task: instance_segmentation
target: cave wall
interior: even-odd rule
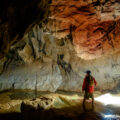
[[[11,45],[15,43],[21,39],[27,31],[28,32],[36,23],[40,23],[45,22],[46,18],[48,17],[51,0],[19,0],[21,1],[15,0],[1,0],[0,7],[0,58],[1,58],[6,55]]]
[[[96,79],[98,83],[98,85],[96,89],[101,91],[104,90],[114,89],[119,86],[120,80],[120,35],[120,17],[119,19],[120,7],[119,9],[120,2],[117,0],[101,0],[103,1],[95,0],[96,1],[88,0],[69,0],[60,1],[62,0],[42,1],[30,1],[28,5],[28,0],[24,1],[21,1],[21,7],[14,7],[16,4],[19,5],[19,3],[15,3],[15,0],[13,0],[12,9],[15,11],[5,18],[7,22],[1,22],[0,33],[1,45],[0,55],[1,53],[0,66],[0,91],[11,89],[30,89],[44,91],[51,91],[53,92],[57,90],[74,91],[81,91],[82,83],[85,75],[85,71],[89,69],[91,70],[93,75]],[[8,9],[11,5],[11,2],[7,2],[9,7],[5,11],[11,11]],[[5,17],[6,13],[8,12],[4,12],[0,15]],[[15,15],[22,11],[21,16]],[[21,10],[24,5],[24,11]],[[5,38],[8,36],[9,40]],[[50,3],[50,9],[48,8]],[[48,14],[49,10],[51,12]],[[4,30],[1,27],[3,26]],[[5,15],[1,15],[4,13]],[[11,31],[10,33],[7,31]],[[32,10],[31,5],[33,8]],[[28,11],[31,10],[32,12]],[[32,14],[37,13],[34,15]]]
[[[32,30],[23,37],[23,39],[16,44],[12,46],[9,52],[6,57],[3,60],[4,65],[2,65],[1,64],[1,68],[4,66],[4,68],[0,70],[2,73],[0,77],[0,89],[1,91],[7,89],[34,89],[42,91],[51,91],[53,92],[57,90],[74,91],[81,91],[82,84],[86,69],[90,69],[91,70],[93,75],[96,79],[98,83],[97,90],[101,90],[99,91],[113,89],[117,86],[118,86],[120,79],[120,72],[119,74],[120,66],[120,52],[117,52],[114,54],[107,55],[93,60],[84,60],[77,56],[74,46],[72,42],[68,36],[62,39],[59,39],[55,37],[51,34],[47,32],[44,32],[44,28],[40,28],[37,24]]]

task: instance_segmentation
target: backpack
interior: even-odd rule
[[[89,86],[93,86],[94,85],[94,81],[92,76],[90,75],[86,77],[88,87]]]

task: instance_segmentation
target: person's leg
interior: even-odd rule
[[[84,97],[82,105],[84,110],[85,110],[85,103],[86,99]]]
[[[84,97],[83,101],[83,105],[85,105],[85,101],[86,99]]]
[[[87,92],[85,92],[83,101],[82,105],[84,110],[85,110],[85,105],[87,94]]]
[[[92,94],[92,109],[94,109],[94,96]]]

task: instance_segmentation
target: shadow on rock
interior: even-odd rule
[[[53,108],[46,110],[45,110],[39,106],[38,106],[35,108],[34,106],[22,103],[21,106],[22,119],[25,120],[34,120],[32,119],[37,120],[100,120],[102,119],[100,115],[100,114],[90,110],[91,111],[85,111],[87,112],[82,111],[82,110],[81,106],[74,106],[58,109]]]
[[[21,120],[22,118],[21,113],[13,112],[11,113],[6,113],[0,114],[0,120]]]

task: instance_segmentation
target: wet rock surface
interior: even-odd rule
[[[44,92],[38,93],[38,95],[35,99],[34,96],[34,92],[32,91],[21,91],[19,90],[15,92],[12,91],[4,92],[0,94],[0,98],[2,97],[0,104],[0,111],[0,116],[2,119],[3,120],[34,120],[32,119],[39,120],[80,120],[78,119],[85,120],[109,120],[107,119],[114,120],[118,120],[120,112],[119,111],[119,107],[108,105],[106,106],[102,104],[95,101],[95,108],[93,111],[91,108],[91,103],[86,102],[86,111],[83,111],[82,104],[82,96],[77,94],[78,93],[74,93],[68,92],[70,93],[61,92],[54,94],[56,93],[42,93]],[[10,108],[8,108],[7,109],[6,104],[10,104]],[[105,115],[110,115],[112,116],[105,117]],[[22,94],[22,92],[24,95],[24,100]],[[28,95],[29,93],[30,97],[28,99]],[[15,97],[13,97],[11,99],[11,95]],[[16,94],[18,95],[19,93],[19,96],[16,96]],[[18,99],[20,102],[18,103]],[[16,105],[17,103],[19,104],[17,105]],[[1,106],[5,106],[3,107],[1,107]],[[4,95],[4,99],[3,97]]]

